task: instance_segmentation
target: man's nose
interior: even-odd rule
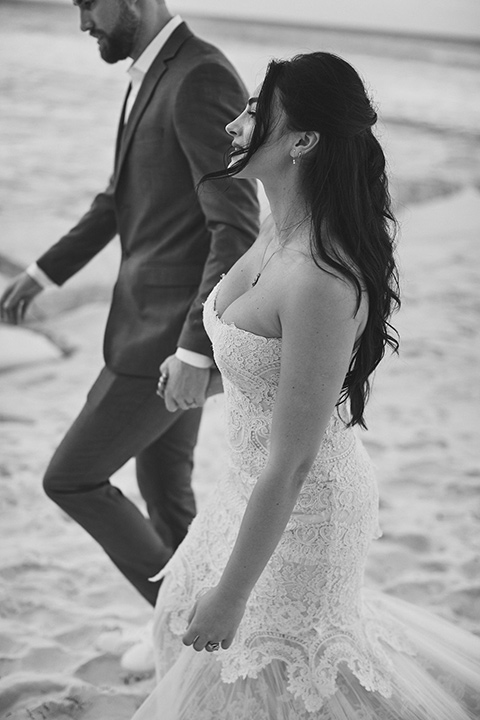
[[[93,24],[90,15],[84,10],[80,10],[80,27],[81,31],[85,32],[91,30],[93,26]]]

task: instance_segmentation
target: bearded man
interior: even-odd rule
[[[223,127],[242,110],[246,99],[245,87],[233,67],[218,49],[196,37],[178,15],[173,18],[163,0],[76,0],[82,30],[97,39],[101,57],[110,64],[131,57],[130,83],[119,122],[113,175],[107,189],[96,196],[91,207],[78,223],[9,286],[0,301],[2,320],[20,323],[31,300],[48,284],[62,285],[118,234],[121,240],[122,257],[104,337],[105,366],[88,394],[86,404],[58,447],[44,476],[45,492],[100,543],[113,562],[149,603],[155,604],[159,584],[149,581],[165,564],[183,538],[196,511],[191,485],[193,454],[212,363],[211,347],[202,325],[202,305],[213,286],[255,239],[258,227],[258,206],[254,184],[248,181],[196,187],[204,174],[222,167],[229,140]],[[110,482],[109,477],[135,456],[138,484],[148,511],[148,518]],[[159,365],[163,364],[163,399],[156,395]]]

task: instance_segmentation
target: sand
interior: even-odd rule
[[[415,141],[426,129],[399,124],[411,162],[399,151],[391,159],[397,170],[397,204],[402,227],[399,248],[404,303],[394,322],[401,334],[401,357],[386,359],[377,374],[367,417],[370,432],[361,434],[376,464],[380,486],[382,538],[374,543],[368,565],[367,583],[431,609],[480,635],[480,514],[479,373],[480,201],[470,135],[450,126],[450,135],[430,132],[431,144],[415,153]],[[12,720],[129,720],[153,686],[153,675],[129,673],[121,668],[120,656],[151,618],[151,609],[126,582],[90,537],[46,498],[41,489],[42,473],[52,452],[83,403],[87,390],[101,368],[101,341],[119,250],[113,246],[63,290],[48,292],[34,310],[27,328],[0,327],[0,717]],[[114,69],[113,90],[84,108],[83,124],[98,122],[98,133],[84,131],[93,150],[88,159],[62,134],[82,106],[72,88],[83,90],[79,61],[93,71],[89,81],[101,93],[112,79],[83,37],[71,47],[62,72],[76,82],[58,101],[53,118],[42,120],[40,128],[50,133],[43,145],[32,132],[12,59],[11,121],[22,138],[10,146],[8,162],[0,171],[8,202],[3,210],[0,291],[14,271],[36,256],[84,206],[111,157],[110,143],[123,76]],[[224,470],[226,454],[221,397],[207,402],[196,454],[194,484],[199,506],[206,500],[214,479]],[[247,76],[265,52],[259,45],[226,38],[227,49]],[[68,31],[60,29],[49,47],[50,61],[42,55],[35,70],[44,80],[52,71],[52,59],[65,53]],[[22,16],[10,15],[10,49],[28,36],[32,49],[46,42],[42,33],[22,30]],[[141,507],[131,462],[113,480]],[[360,54],[365,64],[377,67],[377,84],[392,56],[375,65],[372,55]],[[393,148],[403,148],[393,122],[385,128]],[[447,141],[455,135],[466,153],[456,154]],[[410,116],[422,113],[414,101],[403,103]],[[461,77],[476,85],[479,76],[472,71]],[[476,105],[462,123],[473,125]],[[50,155],[55,167],[48,174],[46,167]],[[53,122],[61,149],[55,148]],[[428,60],[431,77],[436,65]],[[441,71],[437,82],[446,82]]]

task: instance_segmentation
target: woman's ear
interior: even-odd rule
[[[304,155],[311,151],[318,144],[320,136],[317,131],[305,131],[300,134],[292,149],[290,154],[293,158]]]

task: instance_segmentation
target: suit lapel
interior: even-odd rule
[[[159,81],[168,69],[168,61],[175,57],[184,42],[193,34],[183,22],[172,34],[158,54],[146,74],[129,115],[127,122],[122,134],[120,127],[117,139],[117,154],[118,160],[116,168],[116,181],[118,181],[124,161],[136,129],[141,118]],[[125,101],[121,121],[122,123],[125,113],[126,99]]]

